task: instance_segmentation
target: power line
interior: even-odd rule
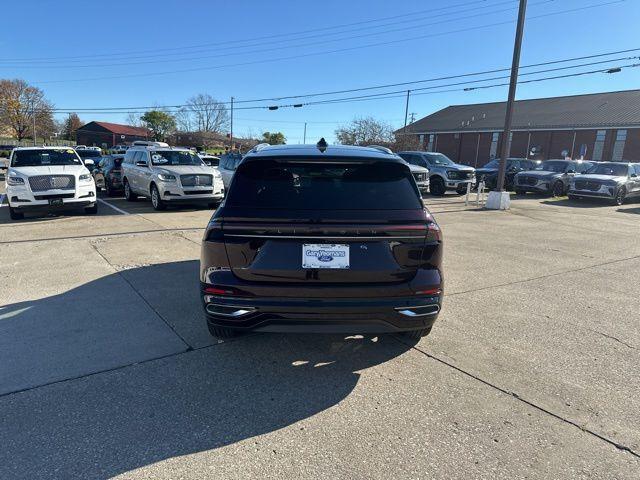
[[[427,79],[348,89],[275,97],[244,100],[235,100],[236,104],[256,103],[270,101],[276,101],[332,95],[365,91],[387,88],[406,86],[445,80],[450,80],[510,71],[509,67],[490,70],[438,77]],[[174,109],[191,107],[187,104],[161,106],[155,105],[151,106],[107,107],[64,108],[52,109],[56,111],[71,111],[79,113],[86,112],[113,111],[125,113],[134,110],[163,109]],[[538,67],[598,58],[624,53],[639,52],[640,48],[634,48],[596,54],[586,55],[564,59],[536,63],[522,66],[521,69]],[[636,57],[624,57],[563,67],[559,69],[568,69],[635,58]],[[509,78],[505,77],[495,77],[432,87],[424,87],[412,88],[413,92],[427,88],[438,88],[504,78]],[[550,69],[537,72],[522,73],[521,76],[552,71],[556,69]],[[230,102],[218,102],[223,105]],[[259,108],[267,108],[265,105]],[[390,92],[378,94],[383,95]]]
[[[0,65],[3,68],[50,69],[80,69],[155,64],[162,63],[162,64],[193,61],[269,52],[277,50],[306,47],[357,39],[367,37],[384,35],[397,32],[403,32],[409,29],[423,28],[443,24],[511,11],[517,7],[504,8],[461,17],[438,21],[419,24],[407,27],[336,38],[327,38],[327,36],[336,34],[318,34],[294,39],[294,41],[321,37],[320,41],[259,49],[239,52],[218,53],[211,55],[192,57],[185,57],[184,53],[173,54],[181,57],[173,60],[167,60],[165,55],[156,55],[152,57],[163,57],[157,60],[143,60],[151,57],[133,57],[118,59],[120,60],[144,59],[132,62],[77,64],[60,64],[56,62],[52,65],[31,65],[24,63]],[[226,49],[246,48],[252,46],[262,46],[271,43],[281,43],[288,40],[277,40],[279,41],[236,47],[227,47]],[[411,23],[422,19],[409,19],[387,25]],[[553,2],[556,0],[543,0],[532,5],[539,5]],[[385,25],[380,25],[373,27],[366,27],[354,30],[359,31],[364,29],[379,28]],[[452,14],[448,13],[426,17],[432,18]],[[509,0],[494,5],[499,5],[513,2]],[[478,10],[477,7],[466,11]],[[481,9],[487,9],[484,5]],[[350,33],[348,31],[338,33]],[[5,63],[1,59],[0,63]]]
[[[366,24],[406,17],[411,17],[422,14],[448,10],[465,6],[486,3],[488,0],[476,0],[459,4],[433,9],[428,9],[402,14],[355,22],[305,30],[301,31],[269,35],[249,38],[244,40],[233,40],[195,45],[157,49],[123,52],[100,54],[92,54],[76,56],[42,57],[34,57],[27,59],[4,59],[14,61],[35,61],[48,60],[55,61],[69,59],[80,59],[87,58],[91,59],[104,56],[109,57],[115,56],[119,57],[129,54],[138,54],[175,51],[189,49],[226,45],[236,43],[242,43],[294,35],[306,34],[312,32],[318,32],[353,26]]]
[[[213,70],[230,67],[244,66],[267,63],[302,58],[339,53],[367,48],[397,44],[416,40],[472,31],[491,27],[504,25],[513,23],[514,19],[483,25],[436,33],[410,37],[406,37],[402,39],[374,43],[331,50],[273,58],[206,67],[201,67],[160,72],[131,74],[86,78],[74,78],[62,80],[55,80],[32,82],[36,84],[47,84],[77,82],[132,78],[136,78],[167,75],[171,74]],[[621,3],[627,0],[613,0],[611,1],[595,4],[529,17],[530,20],[580,11]]]

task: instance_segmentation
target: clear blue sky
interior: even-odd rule
[[[453,0],[283,1],[205,1],[172,0],[40,1],[4,2],[0,38],[0,78],[22,78],[41,87],[57,108],[117,107],[182,104],[191,95],[206,92],[223,101],[233,95],[237,100],[345,89],[479,71],[510,66],[517,8],[516,0]],[[627,0],[580,11],[538,18],[533,17],[565,10],[607,3],[607,0],[530,0],[522,56],[522,65],[610,51],[639,47],[640,0]],[[237,111],[235,134],[283,131],[291,144],[301,142],[304,122],[308,121],[308,142],[324,136],[331,140],[336,126],[357,116],[372,116],[401,127],[404,115],[404,98],[394,98],[270,111],[258,110]],[[598,75],[519,86],[518,99],[640,88],[640,67],[614,75]],[[419,118],[448,105],[505,100],[507,87],[467,92],[452,92],[412,97],[409,111]],[[154,73],[183,69],[201,69],[191,72],[85,81],[66,81],[90,78]],[[124,121],[125,114],[81,114],[82,120]],[[309,54],[384,42],[396,43],[316,55]],[[310,56],[236,66],[230,64],[257,62],[299,55]],[[380,19],[376,21],[332,30],[328,27]],[[293,35],[257,40],[250,39],[289,33]],[[124,66],[111,64],[149,62]],[[504,21],[509,23],[476,28]],[[18,65],[15,59],[32,63]],[[58,60],[36,60],[54,57]]]

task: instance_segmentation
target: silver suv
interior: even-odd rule
[[[221,202],[224,196],[224,189],[221,176],[217,169],[206,165],[198,155],[186,148],[171,147],[167,144],[162,142],[136,142],[127,150],[122,165],[122,179],[125,197],[129,201],[135,201],[138,195],[149,197],[155,210],[165,210],[168,204],[180,202],[191,203],[200,202],[205,203],[212,208]]]
[[[441,153],[417,151],[404,151],[397,154],[408,163],[429,169],[430,183],[430,193],[437,196],[441,196],[445,194],[447,190],[455,190],[460,194],[466,192],[468,183],[475,184],[475,169],[469,166],[457,164]]]

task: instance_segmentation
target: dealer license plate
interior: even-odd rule
[[[349,245],[341,244],[303,244],[302,251],[302,267],[308,269],[347,269],[350,267],[349,258]]]

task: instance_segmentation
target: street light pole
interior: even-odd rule
[[[507,159],[510,152],[510,141],[512,122],[513,109],[517,85],[519,66],[527,3],[527,0],[520,0],[517,27],[514,48],[508,97],[505,116],[505,121],[502,142],[500,152],[500,162],[497,183],[497,191],[503,192],[504,188]]]
[[[232,95],[231,99],[230,108],[230,147],[229,152],[232,152],[233,148],[233,125],[234,105],[234,98]]]
[[[303,143],[304,144],[306,144],[306,136],[307,126],[307,122],[305,122],[304,125]]]

